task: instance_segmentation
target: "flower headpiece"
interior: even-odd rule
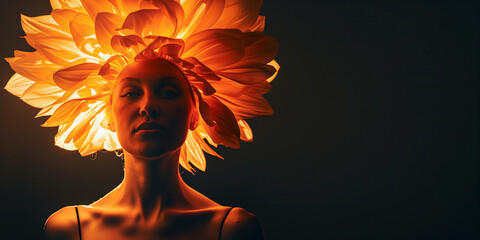
[[[206,166],[204,152],[220,157],[208,144],[215,146],[219,144],[238,149],[240,140],[252,141],[252,132],[245,119],[274,113],[269,104],[262,96],[269,91],[271,82],[280,67],[274,60],[278,47],[276,40],[263,34],[265,17],[258,15],[262,0],[51,0],[52,12],[48,15],[33,17],[22,16],[21,20],[26,40],[37,51],[33,52],[15,51],[15,57],[6,59],[15,72],[5,88],[28,104],[41,109],[37,116],[50,116],[42,126],[59,128],[54,144],[68,150],[78,150],[82,156],[104,149],[110,151],[121,149],[116,134],[108,126],[111,116],[108,105],[113,86],[119,73],[126,65],[135,61],[159,58],[164,58],[179,66],[187,78],[197,98],[197,109],[201,117],[197,128],[189,131],[185,142],[181,149],[180,164],[189,171],[193,171],[192,165],[204,171]]]

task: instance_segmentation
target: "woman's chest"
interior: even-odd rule
[[[139,217],[131,216],[127,214],[118,215],[112,214],[96,215],[81,221],[81,228],[82,240],[111,239],[121,240],[125,239],[146,240],[182,240],[184,239],[213,240],[218,238],[226,213],[223,209],[217,210],[165,213],[158,216],[154,221],[146,222],[142,221]]]

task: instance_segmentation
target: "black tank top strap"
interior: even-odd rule
[[[79,217],[78,208],[79,207],[75,206],[76,215],[78,228],[79,235],[79,239],[81,240],[82,239],[81,232],[80,218]]]
[[[221,235],[224,223],[225,223],[227,217],[231,211],[234,207],[230,207],[229,210],[228,208],[223,218],[220,226],[220,230],[218,236],[218,240],[221,240]]]

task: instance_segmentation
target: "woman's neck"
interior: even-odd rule
[[[156,159],[142,159],[125,152],[125,175],[123,181],[117,189],[119,204],[126,204],[136,209],[146,218],[150,215],[155,215],[167,208],[186,208],[190,205],[186,194],[190,188],[184,183],[179,174],[178,165],[179,151],[176,151]]]

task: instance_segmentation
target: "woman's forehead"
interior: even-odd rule
[[[161,59],[156,59],[154,60],[150,60],[138,62],[133,63],[125,67],[123,71],[119,75],[117,84],[124,82],[135,83],[141,83],[146,81],[151,82],[182,82],[181,79],[186,81],[186,78],[181,70],[175,65],[167,60]]]

